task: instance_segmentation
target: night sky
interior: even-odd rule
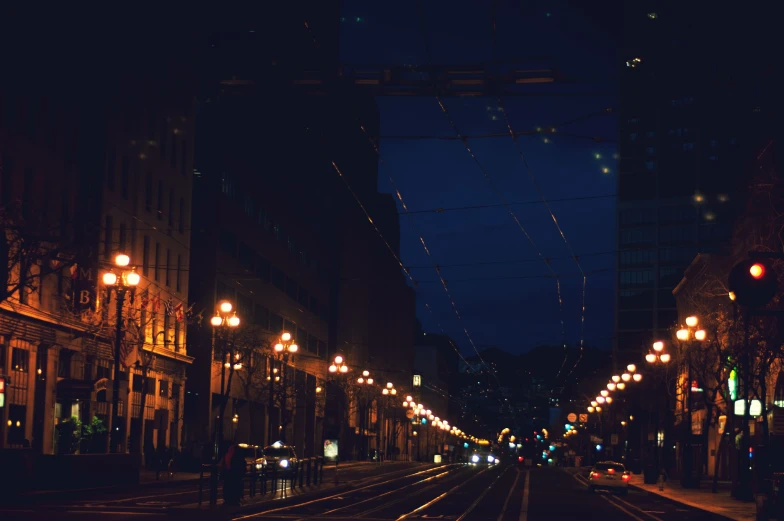
[[[478,348],[496,347],[518,354],[541,344],[561,345],[562,337],[556,282],[548,268],[508,212],[460,141],[381,139],[381,156],[389,169],[379,169],[379,190],[393,192],[387,174],[393,177],[410,211],[495,204],[489,208],[401,215],[401,257],[417,281],[417,314],[427,331],[439,332],[438,323],[454,338],[465,355],[473,351],[462,329],[464,324]],[[555,134],[519,137],[521,149],[587,277],[585,329],[586,345],[611,346],[615,276],[615,198],[617,162],[617,44],[610,17],[593,11],[587,15],[565,2],[503,2],[498,11],[496,57],[537,68],[555,68],[575,82],[564,85],[531,85],[531,90],[555,92],[601,92],[605,95],[504,97],[502,101],[515,132],[556,126]],[[416,2],[378,4],[355,0],[343,3],[342,59],[344,63],[428,64]],[[492,60],[493,48],[491,2],[423,2],[425,26],[431,41],[433,63],[466,64]],[[582,277],[543,203],[511,205],[521,223],[560,278],[567,343],[577,345],[581,337],[580,317]],[[469,140],[469,145],[506,200],[517,204],[540,199],[510,137]],[[434,97],[378,97],[382,135],[456,135]],[[495,98],[445,98],[446,107],[463,135],[507,132]],[[457,319],[432,263],[439,264],[464,323]],[[600,143],[567,135],[601,136],[607,140]],[[433,258],[428,259],[419,240],[418,231],[426,241]],[[563,123],[596,112],[601,114],[568,124]],[[545,61],[522,61],[535,56],[546,56]],[[616,111],[602,113],[609,106]]]

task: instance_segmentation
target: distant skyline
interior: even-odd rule
[[[537,253],[496,195],[460,141],[381,139],[381,154],[389,169],[379,170],[379,190],[393,193],[387,174],[391,173],[410,211],[495,204],[487,208],[401,215],[401,256],[416,281],[418,315],[426,331],[440,332],[439,324],[458,343],[464,356],[473,352],[462,327],[467,328],[478,350],[493,346],[517,354],[543,344],[562,345],[561,317],[564,321],[567,344],[579,345],[581,334],[582,277],[543,203],[510,206],[538,248]],[[617,112],[601,113],[605,108],[617,108],[616,43],[604,24],[599,28],[566,2],[551,2],[544,8],[505,4],[498,12],[496,57],[504,60],[528,56],[550,55],[550,60],[530,62],[529,67],[554,68],[577,83],[530,86],[537,92],[605,92],[604,96],[505,97],[502,101],[514,131],[561,125],[554,134],[519,137],[521,149],[587,278],[584,343],[609,349],[612,335],[615,276],[615,215]],[[361,2],[346,2],[343,7],[342,60],[346,63],[428,64],[416,6],[368,5]],[[427,4],[424,15],[435,63],[480,63],[493,59],[491,6],[468,1],[440,5]],[[510,137],[469,140],[469,144],[507,202],[538,201],[539,197]],[[454,136],[454,131],[433,97],[379,97],[382,135],[427,135]],[[462,134],[505,133],[507,129],[495,98],[445,98],[445,104]],[[459,322],[432,266],[438,263],[463,320]],[[559,306],[555,280],[540,254],[560,277],[563,314]],[[569,137],[566,133],[606,138],[605,142]],[[424,253],[418,234],[427,242],[433,260]],[[600,114],[569,124],[562,123],[593,113]]]

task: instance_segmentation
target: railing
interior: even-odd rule
[[[276,493],[280,492],[281,496],[285,496],[288,490],[319,485],[323,482],[324,460],[322,456],[301,459],[291,472],[281,473],[275,464],[271,469],[266,465],[262,469],[246,471],[242,481],[243,493],[253,497],[259,494]],[[199,484],[198,502],[199,506],[203,505],[205,484],[209,490],[209,504],[211,508],[217,505],[220,476],[220,466],[214,463],[201,465]]]

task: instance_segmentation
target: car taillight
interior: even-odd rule
[[[520,462],[524,461],[524,459],[521,455],[519,458],[518,456],[518,461]]]
[[[608,473],[612,474],[616,471],[614,469],[610,468],[609,470],[608,468]]]
[[[628,481],[630,479],[630,475],[623,475],[622,478],[624,481]]]
[[[592,472],[591,475],[592,478],[596,478],[600,477],[600,473],[596,472]]]

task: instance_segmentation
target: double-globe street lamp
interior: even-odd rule
[[[134,266],[129,268],[130,260],[128,255],[121,253],[114,258],[115,267],[103,274],[101,282],[106,286],[109,298],[113,290],[116,295],[115,338],[113,380],[111,410],[110,415],[111,429],[109,443],[111,452],[116,453],[123,444],[125,437],[124,431],[119,420],[119,390],[121,355],[121,348],[123,336],[123,309],[126,292],[131,291],[132,296],[141,279]]]
[[[391,424],[388,418],[386,418],[388,409],[398,402],[394,401],[397,394],[397,390],[392,382],[387,382],[385,387],[382,390],[382,394],[386,399],[385,407],[382,412],[382,418],[381,422],[384,438],[382,446],[384,451],[384,459],[386,459],[388,453],[392,452],[389,447],[390,439],[390,432]]]
[[[361,376],[357,378],[357,384],[360,389],[360,402],[361,404],[362,392],[363,389],[365,392],[365,404],[360,413],[360,428],[363,438],[363,446],[362,448],[363,456],[368,455],[369,457],[369,435],[370,413],[371,405],[370,392],[375,380],[370,376],[370,372],[368,370],[364,370]]]
[[[226,387],[226,370],[230,369],[230,376],[234,370],[242,369],[242,363],[238,353],[233,353],[235,331],[241,322],[233,308],[232,302],[223,301],[218,304],[215,315],[211,318],[210,323],[214,330],[213,347],[213,360],[219,360],[221,364],[221,381],[220,385],[221,397],[220,409],[214,433],[214,453],[216,461],[220,455],[220,446],[223,441],[223,427],[225,410],[227,405],[229,391]]]
[[[286,424],[287,404],[286,373],[289,357],[298,351],[298,346],[292,339],[292,335],[288,332],[283,332],[280,336],[279,340],[274,346],[274,354],[278,361],[281,362],[281,390],[280,421],[279,428],[280,434],[279,438],[285,442],[286,440],[286,430],[283,426]],[[272,401],[274,386],[275,378],[270,378],[270,396]],[[270,443],[272,443],[272,427],[270,421]]]

